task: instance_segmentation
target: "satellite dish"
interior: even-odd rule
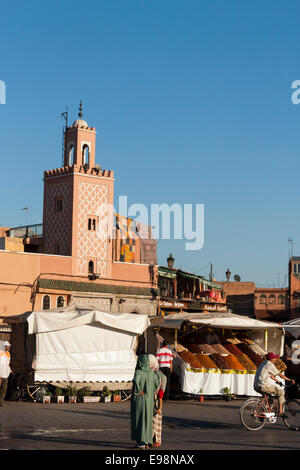
[[[234,274],[234,279],[236,282],[240,282],[241,280],[240,276],[236,274],[235,276]]]

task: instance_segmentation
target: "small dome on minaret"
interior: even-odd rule
[[[72,127],[88,127],[88,125],[86,121],[82,119],[83,114],[82,111],[82,101],[80,101],[79,110],[79,114],[78,112],[79,119],[78,119],[73,123]]]

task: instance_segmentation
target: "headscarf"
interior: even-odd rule
[[[157,372],[159,368],[158,360],[157,359],[154,355],[150,354],[149,355],[149,365],[150,369],[154,371],[155,372]]]
[[[136,370],[140,370],[145,371],[150,370],[149,367],[149,357],[147,354],[143,354],[138,356]]]

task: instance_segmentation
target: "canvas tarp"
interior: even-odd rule
[[[34,374],[33,378],[35,382],[128,382],[132,380],[136,364],[136,356],[135,351],[137,334],[141,334],[146,330],[150,323],[147,315],[131,314],[112,314],[98,311],[92,307],[90,308],[65,307],[65,308],[39,312],[33,312],[23,317],[28,327],[28,335],[26,332],[26,349],[34,337],[34,359],[31,364]]]
[[[174,329],[179,329],[183,322],[187,321],[196,325],[198,324],[211,327],[229,329],[255,329],[278,328],[282,329],[282,326],[278,323],[262,321],[231,313],[209,313],[207,314],[202,312],[188,313],[182,312],[184,313],[178,313],[165,317],[163,322],[158,322],[158,326]],[[152,324],[155,324],[155,318],[154,320]]]
[[[188,322],[200,328],[205,327],[221,329],[240,330],[246,330],[251,331],[249,338],[250,338],[256,342],[264,349],[266,349],[282,356],[284,348],[284,330],[281,324],[254,319],[240,315],[234,314],[230,312],[214,313],[202,313],[204,312],[187,313],[183,312],[166,316],[162,322],[161,318],[151,320],[152,325],[156,325],[161,328],[172,329],[180,329],[184,322]]]

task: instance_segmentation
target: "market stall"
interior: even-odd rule
[[[87,308],[69,306],[58,309],[26,313],[17,317],[11,317],[7,319],[12,325],[12,367],[15,373],[25,377],[25,381],[54,383],[63,382],[84,383],[125,382],[132,381],[136,365],[136,359],[137,337],[145,331],[150,323],[148,317],[144,315],[126,313],[114,314],[99,311],[93,307]]]
[[[265,359],[265,355],[268,351],[272,351],[282,356],[284,348],[284,331],[280,324],[261,321],[227,312],[221,313],[206,314],[202,312],[190,314],[186,313],[171,315],[162,320],[156,320],[161,335],[169,340],[174,352],[174,363],[173,368],[174,372],[179,378],[182,392],[191,394],[218,395],[223,395],[226,391],[236,395],[249,396],[259,395],[253,389],[254,376],[258,367]],[[284,370],[284,363],[279,359],[278,367]]]

